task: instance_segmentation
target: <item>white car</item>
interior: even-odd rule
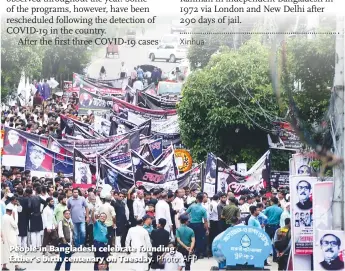
[[[151,50],[149,53],[149,57],[151,61],[155,61],[155,59],[163,59],[167,61],[168,62],[175,63],[177,59],[178,60],[185,59],[187,56],[187,47],[183,46],[179,46],[178,44],[161,44],[163,45],[159,45],[156,49]]]

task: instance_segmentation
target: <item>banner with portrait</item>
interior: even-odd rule
[[[162,138],[159,138],[155,140],[150,142],[149,145],[151,152],[154,158],[155,159],[161,155],[163,151],[163,149]]]
[[[103,96],[99,96],[90,92],[88,92],[85,88],[81,88],[79,93],[80,93],[79,99],[78,110],[78,115],[91,115],[89,114],[98,115],[103,115],[111,110],[113,106],[113,102],[111,97]]]
[[[314,183],[313,190],[313,200],[312,204],[313,208],[312,218],[313,231],[314,235],[313,240],[320,240],[319,231],[322,230],[331,230],[333,225],[332,224],[333,218],[332,211],[333,197],[334,189],[334,185],[333,181],[323,181],[321,182]],[[315,246],[318,247],[321,245],[316,241],[314,244],[314,252],[315,250]]]
[[[228,185],[234,182],[238,182],[238,180],[233,176],[231,168],[221,159],[218,156],[217,161],[217,172],[216,177],[217,175],[216,190],[218,194],[218,192],[227,193],[228,191]]]
[[[68,136],[72,136],[76,137],[90,139],[103,137],[98,133],[90,126],[90,125],[77,120],[71,117],[60,114],[59,116],[60,118],[60,127],[61,133],[58,138],[64,138]]]
[[[177,179],[178,179],[178,183],[180,188],[188,187],[191,189],[189,190],[196,189],[199,191],[203,190],[202,189],[202,182],[201,184],[202,176],[202,169],[203,165],[201,164],[200,164],[196,166],[195,167],[184,173],[179,175]]]
[[[93,161],[89,159],[79,150],[75,148],[74,151],[74,171],[73,178],[75,183],[78,184],[90,185],[96,183],[97,160],[95,158]]]
[[[314,176],[315,176],[318,171],[318,169],[312,167],[312,163],[315,159],[315,153],[295,153],[297,154],[292,154],[292,170],[291,174],[294,175]]]
[[[25,170],[30,170],[32,176],[43,177],[47,177],[52,178],[56,174],[60,172],[68,175],[73,173],[73,162],[72,157],[65,156],[59,153],[56,153],[42,146],[31,141],[27,141],[27,146],[26,159],[25,166]]]
[[[291,205],[292,229],[294,238],[293,243],[293,250],[294,254],[303,255],[313,254],[313,204],[312,204],[314,195],[313,194],[313,188],[314,184],[318,181],[316,177],[302,176],[290,176],[290,197]]]
[[[267,135],[268,139],[269,148],[288,150],[298,150],[302,148],[302,144],[299,138],[290,124],[286,122],[273,122],[273,131],[272,133]]]
[[[336,270],[343,271],[345,270],[344,266],[345,252],[345,231],[332,230],[328,229],[329,230],[319,230],[318,236],[314,243],[314,250],[313,257],[314,261],[313,266],[315,271],[328,270]]]
[[[49,137],[48,145],[48,149],[52,150],[53,152],[68,156],[73,157],[73,151],[71,151],[63,147],[58,141],[58,140],[52,137]]]
[[[2,166],[11,166],[24,167],[25,165],[26,153],[26,149],[27,141],[30,140],[39,144],[43,146],[47,146],[48,142],[48,137],[36,135],[36,134],[31,133],[8,127],[3,128],[5,131],[3,143],[2,158]]]
[[[100,157],[99,161],[100,175],[100,180],[101,178],[100,184],[107,184],[112,186],[115,191],[120,191],[121,189],[125,189],[129,190],[134,184],[133,178],[133,174],[132,170],[127,170],[123,168],[120,168],[113,164],[108,160],[103,157]]]
[[[166,190],[170,190],[175,191],[179,188],[178,182],[176,178],[178,174],[178,170],[175,163],[174,153],[172,147],[171,149],[172,151],[167,152],[164,158],[157,161],[160,163],[150,163],[133,150],[132,153],[132,164],[134,179],[135,183],[137,187],[142,186],[144,187],[146,191],[150,191],[153,188],[157,189],[162,188]]]
[[[110,127],[109,135],[113,135],[122,134],[126,133],[136,128],[146,127],[146,129],[141,133],[146,136],[150,136],[151,134],[151,119],[149,119],[145,121],[138,125],[131,122],[127,120],[114,115],[113,117],[112,115],[110,122],[111,122]]]
[[[185,149],[175,149],[175,157],[176,163],[180,173],[184,173],[188,171],[192,168],[193,164],[192,156],[191,155],[189,151]]]
[[[95,116],[94,119],[94,130],[101,135],[105,137],[106,137],[110,136],[110,132],[111,122],[108,120],[100,116]],[[112,133],[111,135],[113,135]]]
[[[205,175],[203,181],[203,192],[207,193],[209,197],[212,197],[216,192],[216,184],[217,164],[217,157],[212,153],[208,153],[207,158],[205,171]]]

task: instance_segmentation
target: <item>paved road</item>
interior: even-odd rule
[[[176,64],[160,60],[153,62],[148,58],[148,54],[149,50],[157,46],[144,46],[136,45],[135,47],[131,47],[127,45],[120,45],[119,48],[119,57],[110,56],[110,58],[105,58],[106,46],[98,51],[94,56],[88,69],[89,76],[95,78],[99,77],[99,72],[102,66],[104,66],[107,72],[107,78],[110,79],[118,78],[120,70],[121,62],[125,62],[125,65],[129,72],[136,66],[140,65],[149,64],[154,65],[162,69],[163,72],[168,72],[176,67]],[[166,25],[160,24],[154,29],[151,29],[146,32],[144,36],[138,33],[136,39],[150,39],[161,40],[165,34],[170,34],[170,25],[164,24]]]

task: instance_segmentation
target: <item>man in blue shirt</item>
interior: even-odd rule
[[[187,209],[185,214],[190,214],[190,228],[194,230],[195,236],[195,255],[199,258],[203,258],[204,255],[206,255],[206,243],[205,241],[206,235],[210,234],[209,233],[208,228],[207,213],[206,209],[203,207],[201,203],[203,202],[204,194],[200,192],[197,196],[197,203],[192,204],[192,205]]]
[[[280,218],[283,211],[278,205],[279,201],[278,202],[278,198],[274,197],[272,200],[273,205],[265,209],[263,213],[267,216],[267,224],[265,230],[271,239],[275,238],[274,237],[275,233],[280,226]],[[273,261],[276,262],[277,260],[277,254],[275,249],[273,247]]]
[[[267,223],[267,216],[263,214],[263,212],[262,211],[264,207],[262,203],[257,203],[257,207],[259,212],[258,219],[262,228],[265,229],[265,227]]]
[[[258,206],[250,206],[250,210],[251,216],[248,221],[248,226],[257,227],[255,228],[262,229],[261,225],[258,219],[259,213],[260,213],[258,208],[256,207]]]
[[[104,212],[99,215],[99,219],[96,219],[95,215],[95,211],[93,208],[91,218],[92,218],[93,224],[94,248],[96,249],[95,254],[95,258],[103,257],[103,259],[107,259],[109,255],[109,252],[107,247],[108,245],[108,228],[105,223],[107,216]],[[98,268],[100,264],[104,264],[104,262],[100,262],[96,261],[94,264],[94,270],[99,270],[99,268]],[[109,265],[107,262],[107,266],[106,270],[109,270]]]

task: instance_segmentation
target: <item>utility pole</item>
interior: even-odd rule
[[[345,151],[344,144],[345,139],[344,130],[345,123],[344,116],[344,17],[338,15],[337,19],[336,34],[336,48],[335,71],[333,95],[335,95],[334,114],[335,125],[336,129],[335,134],[336,138],[335,147],[335,156],[343,158],[343,161],[335,167],[333,172],[334,180],[334,189],[332,205],[333,225],[333,230],[344,230],[345,220],[345,214],[344,203],[345,193],[344,188],[345,184],[344,171]]]

